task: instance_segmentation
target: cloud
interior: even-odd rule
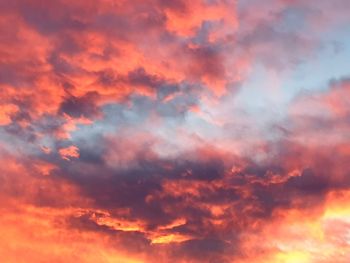
[[[48,2],[29,0],[0,3],[0,197],[1,204],[0,233],[0,257],[7,262],[234,262],[291,262],[326,263],[336,259],[343,263],[349,258],[349,163],[350,145],[348,141],[350,108],[348,78],[335,79],[323,86],[298,94],[282,84],[285,76],[295,77],[306,61],[313,61],[330,37],[342,41],[339,30],[349,23],[345,0],[311,2],[270,0],[260,1],[205,0],[87,1],[56,0]],[[273,73],[281,87],[271,90],[262,76],[255,76],[257,66]],[[261,103],[261,95],[268,98],[268,106],[277,114],[268,117],[254,105]],[[236,97],[248,93],[239,109]],[[319,84],[316,76],[308,76],[306,82]],[[252,81],[259,87],[251,90]],[[274,103],[275,96],[281,99],[280,103]]]
[[[72,159],[70,158],[79,158],[79,148],[77,148],[77,147],[73,145],[65,148],[61,148],[59,151],[59,153],[62,159],[68,160],[68,161]]]

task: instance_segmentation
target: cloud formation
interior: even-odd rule
[[[324,1],[295,1],[273,0],[255,1],[213,0],[177,1],[159,0],[134,1],[114,0],[82,1],[50,0],[0,1],[0,211],[0,261],[9,262],[207,262],[346,263],[350,257],[350,161],[350,147],[348,136],[350,129],[350,75],[331,75],[342,71],[339,67],[320,73],[316,67],[320,59],[346,57],[350,43],[343,33],[350,23],[346,0]]]

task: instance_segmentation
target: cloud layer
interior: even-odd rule
[[[350,75],[333,75],[342,71],[341,66],[320,73],[316,66],[320,59],[332,64],[327,52],[334,58],[347,56],[350,43],[343,31],[350,23],[348,1],[285,1],[281,0],[247,1],[221,0],[170,1],[166,0],[127,1],[121,0],[77,1],[56,0],[51,1],[0,1],[0,227],[0,262],[206,262],[347,263],[350,257],[350,145],[348,136],[350,129]]]

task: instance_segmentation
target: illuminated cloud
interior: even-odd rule
[[[59,153],[62,159],[69,160],[71,159],[69,158],[79,158],[79,149],[75,146],[71,145],[73,146],[66,147],[68,148],[63,148],[59,150]]]
[[[350,256],[350,173],[350,120],[350,84],[347,59],[350,55],[350,40],[346,30],[350,25],[349,2],[345,0],[321,1],[252,0],[248,1],[222,0],[138,0],[52,1],[0,1],[0,204],[0,261],[9,262],[176,262],[331,263],[347,263]]]

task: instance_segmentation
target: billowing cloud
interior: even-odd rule
[[[350,256],[350,161],[350,147],[348,135],[350,130],[350,83],[344,60],[350,53],[350,42],[344,31],[349,25],[348,2],[344,0],[326,1],[284,1],[280,0],[248,1],[220,0],[171,1],[163,0],[129,1],[120,0],[76,1],[57,0],[49,1],[25,0],[0,3],[0,247],[0,261],[9,262],[204,262],[347,263]]]

